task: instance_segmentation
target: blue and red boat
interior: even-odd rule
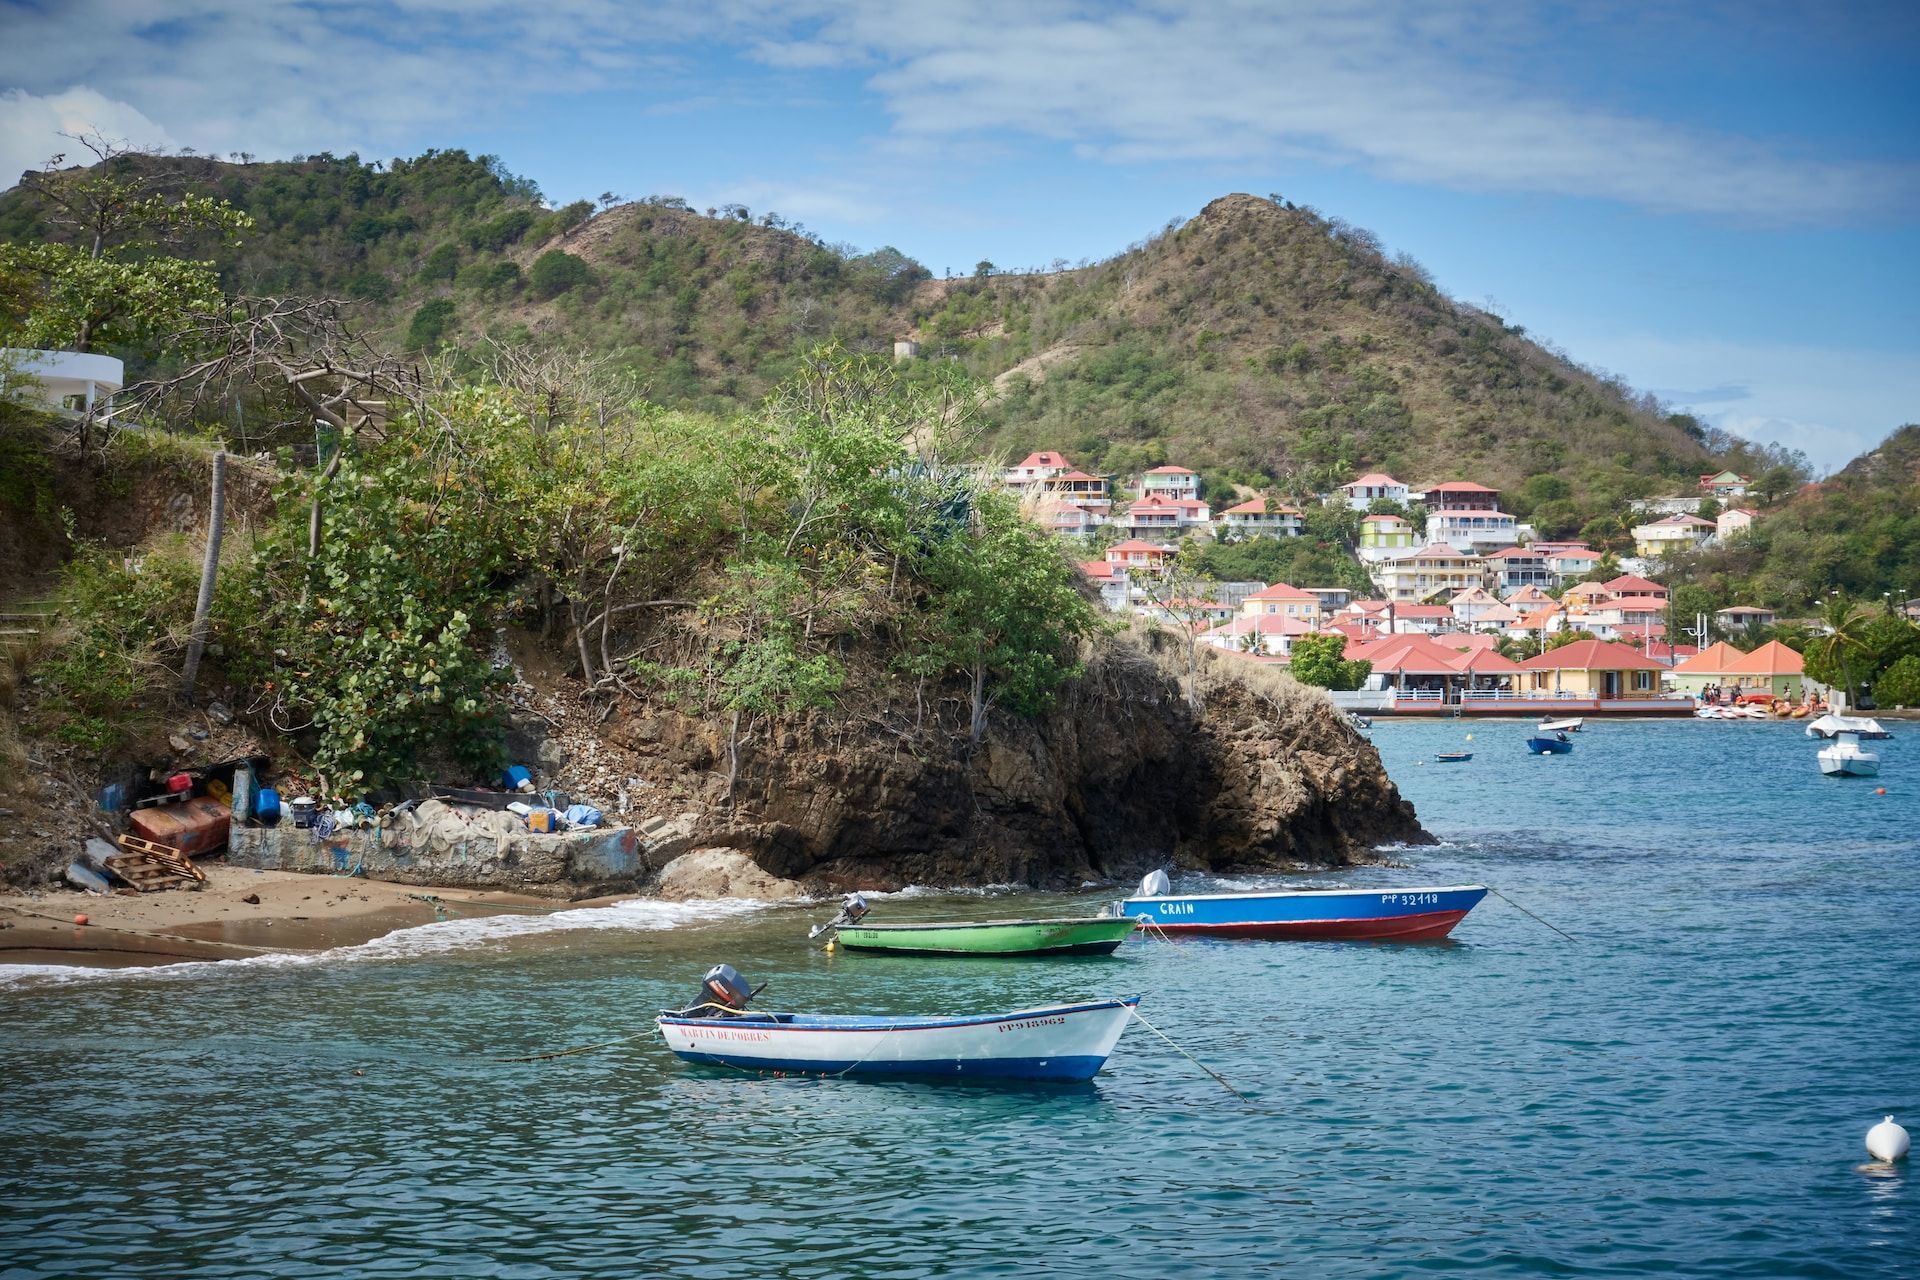
[[[1121,914],[1147,922],[1145,926],[1174,935],[1283,940],[1368,940],[1421,941],[1444,938],[1489,891],[1479,885],[1380,889],[1305,889],[1186,895],[1168,893],[1163,873],[1153,873],[1142,886],[1142,894],[1117,904]]]

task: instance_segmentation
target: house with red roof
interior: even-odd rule
[[[1243,598],[1240,608],[1242,617],[1277,616],[1292,618],[1307,624],[1311,628],[1319,625],[1324,615],[1320,599],[1312,593],[1281,582],[1266,587]]]
[[[1555,577],[1548,567],[1544,553],[1528,547],[1509,546],[1486,554],[1484,561],[1494,591],[1502,598],[1512,602],[1512,598],[1524,589],[1529,589],[1544,597],[1545,589],[1555,585]]]
[[[1239,539],[1253,537],[1295,537],[1304,534],[1304,516],[1301,510],[1262,497],[1249,500],[1227,508],[1219,515],[1220,532],[1224,538]]]
[[[1630,596],[1646,596],[1665,601],[1669,594],[1669,589],[1662,584],[1638,575],[1624,574],[1601,584],[1610,595],[1615,598]]]
[[[1198,498],[1199,477],[1194,471],[1178,466],[1164,465],[1147,470],[1142,477],[1140,492],[1143,498],[1155,497],[1194,500]]]
[[[1045,499],[1036,505],[1034,513],[1041,526],[1049,532],[1063,536],[1089,536],[1102,522],[1101,517],[1087,507],[1075,502],[1056,499]]]
[[[1104,557],[1108,564],[1131,573],[1160,571],[1175,552],[1170,546],[1134,539],[1118,543],[1108,548]]]
[[[1741,694],[1766,693],[1777,699],[1800,700],[1806,692],[1802,655],[1778,641],[1769,641],[1729,666],[1729,673],[1736,681]]]
[[[1124,524],[1125,531],[1132,537],[1175,540],[1190,532],[1208,527],[1210,523],[1210,508],[1202,501],[1185,498],[1167,498],[1156,495],[1138,500],[1128,506]]]
[[[1746,496],[1750,483],[1750,477],[1726,469],[1712,475],[1700,476],[1699,487],[1718,499]]]
[[[1531,585],[1523,587],[1504,597],[1506,604],[1524,614],[1555,603],[1551,596],[1541,587]]]
[[[1094,476],[1076,469],[1070,469],[1036,482],[1043,492],[1057,499],[1074,502],[1104,517],[1111,509],[1111,496],[1110,481],[1105,477]]]
[[[1235,652],[1262,654],[1277,657],[1290,657],[1294,641],[1303,635],[1316,634],[1314,626],[1298,618],[1277,614],[1243,615],[1199,635],[1200,641],[1214,647]]]
[[[1003,475],[1004,483],[1011,487],[1023,488],[1072,470],[1071,465],[1063,454],[1052,451],[1038,451],[1030,454],[1019,463],[1007,469]]]
[[[1601,553],[1583,545],[1564,545],[1545,547],[1536,542],[1533,547],[1542,552],[1546,567],[1557,584],[1579,581],[1594,571],[1603,558]]]
[[[1390,610],[1391,634],[1407,635],[1416,634],[1435,636],[1454,631],[1459,621],[1450,606],[1442,604],[1393,603]]]
[[[1128,608],[1131,592],[1131,579],[1126,565],[1109,559],[1102,559],[1078,563],[1079,570],[1099,589],[1103,606],[1112,611],[1123,611]]]
[[[1656,697],[1660,690],[1659,675],[1665,667],[1625,644],[1597,639],[1573,641],[1522,661],[1525,690],[1539,696],[1568,697],[1601,701]]]
[[[1422,498],[1430,512],[1498,512],[1499,491],[1473,482],[1463,481],[1450,481],[1428,488]]]
[[[1716,520],[1716,537],[1719,542],[1726,543],[1734,538],[1748,533],[1759,514],[1757,510],[1741,507],[1728,507],[1720,512]]]
[[[1406,505],[1409,499],[1409,490],[1407,485],[1384,473],[1370,472],[1349,483],[1339,486],[1350,509],[1365,513],[1374,501],[1384,499]]]

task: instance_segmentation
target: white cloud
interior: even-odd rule
[[[1672,339],[1646,334],[1576,336],[1571,344],[1582,356],[1618,373],[1637,386],[1709,388],[1704,393],[1657,392],[1677,409],[1691,411],[1716,426],[1752,440],[1780,443],[1804,451],[1819,470],[1832,471],[1873,447],[1899,426],[1920,420],[1920,365],[1908,353],[1710,339]]]
[[[25,170],[43,168],[51,157],[64,154],[66,164],[91,163],[92,157],[73,140],[76,136],[96,135],[142,148],[164,149],[177,145],[165,129],[129,103],[112,99],[85,86],[76,86],[51,95],[38,96],[19,90],[0,91],[0,190],[14,185]]]
[[[1385,5],[1333,0],[1102,3],[1095,0],[982,0],[934,6],[886,0],[718,0],[702,6],[635,5],[620,0],[324,0],[172,0],[163,11],[115,0],[69,0],[59,5],[9,8],[0,84],[52,96],[76,84],[98,85],[199,149],[281,155],[314,150],[414,151],[452,128],[492,122],[536,97],[599,90],[689,98],[705,89],[694,64],[717,48],[739,52],[787,78],[851,70],[863,75],[892,123],[892,140],[948,147],[1008,136],[1056,141],[1114,163],[1311,161],[1359,167],[1393,180],[1474,190],[1604,197],[1647,208],[1766,221],[1828,223],[1914,210],[1920,199],[1916,165],[1797,154],[1770,141],[1710,131],[1571,97],[1551,73],[1552,32],[1581,21],[1636,29],[1654,41],[1667,20],[1659,6],[1628,3],[1536,20],[1534,7],[1501,0],[1430,0]]]

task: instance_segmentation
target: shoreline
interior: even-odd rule
[[[199,890],[174,889],[134,896],[93,894],[66,888],[0,893],[0,964],[53,964],[107,968],[135,967],[279,953],[315,953],[352,945],[446,917],[418,895],[433,895],[458,913],[511,914],[513,908],[591,907],[619,900],[611,896],[557,904],[553,899],[501,891],[456,890],[347,877],[237,868],[211,861],[200,865],[208,880]],[[74,924],[75,915],[86,915],[89,924]]]

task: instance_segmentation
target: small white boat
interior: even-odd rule
[[[1807,723],[1805,733],[1809,738],[1833,738],[1842,734],[1853,734],[1858,739],[1888,739],[1893,736],[1881,726],[1877,720],[1866,717],[1854,717],[1829,713]]]
[[[656,1021],[670,1050],[686,1061],[766,1072],[877,1076],[925,1076],[967,1080],[1089,1080],[1102,1068],[1132,1016],[1138,996],[990,1014],[909,1016],[845,1016],[748,1011],[745,1004],[752,993],[731,966],[715,966],[705,980],[702,999],[687,1010],[663,1012]]]
[[[1834,743],[1820,749],[1817,755],[1821,773],[1830,776],[1875,776],[1879,770],[1879,755],[1861,748],[1858,734],[1850,731],[1842,731],[1836,734]]]
[[[1550,719],[1542,720],[1536,729],[1539,733],[1576,732],[1582,728],[1584,723],[1583,718],[1575,717],[1562,719]]]

